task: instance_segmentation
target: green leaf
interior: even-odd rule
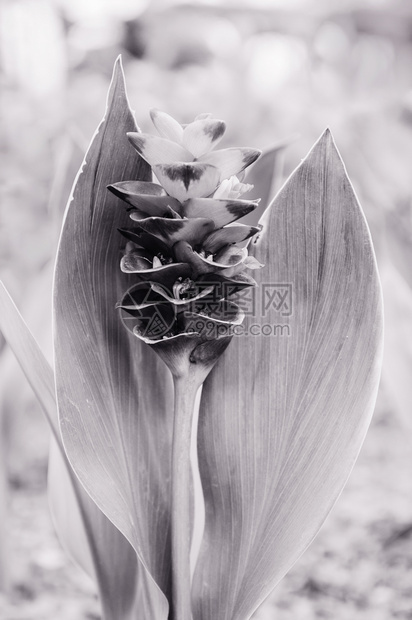
[[[196,620],[247,620],[312,541],[342,490],[357,457],[372,415],[379,379],[382,345],[382,311],[380,287],[368,228],[330,133],[326,131],[285,185],[264,217],[265,229],[256,243],[252,244],[252,254],[266,266],[254,274],[258,280],[256,311],[246,320],[245,329],[267,326],[263,335],[244,334],[236,336],[205,382],[202,395],[198,436],[199,464],[205,497],[206,515],[205,533],[193,585],[194,613]],[[260,304],[261,296],[266,303],[277,289],[276,304]],[[282,332],[273,328],[277,325],[288,326]],[[286,300],[281,305],[279,294]]]
[[[140,607],[141,617],[159,620],[167,618],[170,593],[170,476],[173,392],[171,376],[155,353],[126,330],[120,320],[116,304],[133,281],[133,276],[121,272],[119,265],[123,240],[117,229],[127,226],[129,219],[118,198],[106,189],[109,184],[132,180],[151,181],[151,170],[130,145],[126,133],[137,129],[127,101],[122,70],[117,61],[109,94],[106,115],[89,148],[82,171],[77,180],[65,218],[58,254],[55,274],[54,297],[56,386],[62,438],[70,463],[90,496],[133,546],[139,559],[139,571],[143,576],[140,586],[146,603]]]
[[[2,283],[0,281],[0,329],[9,345],[15,354],[44,411],[54,436],[51,446],[49,465],[49,501],[54,523],[63,546],[75,561],[97,582],[103,607],[104,620],[134,620],[138,609],[150,609],[146,592],[154,587],[150,582],[145,585],[146,575],[142,568],[138,566],[136,555],[130,544],[98,508],[84,490],[70,467],[64,452],[57,423],[57,411],[54,393],[54,376],[51,368]]]

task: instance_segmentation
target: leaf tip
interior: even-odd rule
[[[108,94],[108,103],[110,103],[118,94],[125,99],[127,103],[126,85],[121,54],[116,59],[114,64],[112,76]]]
[[[335,175],[339,173],[347,176],[346,169],[339,151],[337,147],[332,133],[329,127],[326,128],[302,162],[305,166],[316,165],[314,166],[324,165],[328,162],[332,164],[332,168]]]
[[[336,147],[334,140],[333,135],[329,127],[326,127],[324,131],[321,135],[317,143],[319,146],[323,146],[327,149],[331,147]]]
[[[115,60],[113,68],[112,81],[114,81],[119,78],[123,80],[124,82],[124,72],[122,58],[121,54],[119,54]]]

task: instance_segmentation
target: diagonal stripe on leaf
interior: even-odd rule
[[[311,542],[341,491],[354,463],[368,427],[375,401],[380,369],[382,334],[381,296],[373,251],[367,226],[331,136],[327,131],[284,186],[264,218],[265,228],[251,252],[265,267],[255,273],[260,287],[255,291],[265,302],[256,304],[256,311],[245,323],[246,330],[256,325],[268,335],[236,336],[205,382],[201,402],[198,438],[200,472],[204,489],[206,509],[205,534],[193,584],[194,614],[195,620],[247,620]],[[276,325],[288,326],[282,332],[273,330]]]
[[[106,114],[93,140],[74,188],[72,201],[66,213],[56,264],[54,295],[56,382],[61,432],[68,457],[83,485],[99,507],[132,544],[146,573],[146,581],[153,579],[159,587],[145,593],[149,606],[141,611],[143,618],[160,620],[167,617],[170,575],[169,527],[170,455],[173,393],[171,380],[163,364],[150,349],[128,334],[120,322],[115,305],[133,281],[131,276],[121,272],[119,265],[121,238],[117,229],[126,226],[129,220],[125,210],[118,207],[118,199],[106,189],[107,185],[126,180],[151,181],[150,168],[130,146],[126,133],[137,129],[127,102],[122,71],[118,61],[110,89]]]

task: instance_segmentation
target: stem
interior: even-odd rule
[[[175,403],[172,453],[172,505],[171,522],[172,544],[172,572],[173,620],[191,620],[191,587],[190,580],[191,512],[191,474],[190,451],[192,423],[195,399],[199,385],[194,376],[189,372],[187,376],[174,377]]]

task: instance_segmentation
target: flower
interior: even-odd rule
[[[120,265],[122,271],[132,275],[136,280],[118,304],[125,324],[135,335],[153,346],[187,337],[198,343],[231,335],[231,328],[243,320],[243,312],[229,297],[246,287],[254,286],[256,282],[245,270],[260,268],[260,263],[248,255],[247,248],[240,245],[258,232],[260,228],[236,223],[239,219],[256,208],[260,200],[244,200],[239,198],[253,186],[242,183],[238,176],[259,157],[260,151],[249,148],[229,148],[212,151],[223,136],[226,127],[223,121],[212,118],[210,114],[201,114],[190,124],[183,126],[166,113],[154,109],[150,114],[159,136],[132,132],[127,135],[131,144],[151,166],[157,182],[124,181],[110,185],[108,189],[127,203],[133,227],[119,230],[128,241]],[[206,323],[210,326],[207,335],[205,328]]]
[[[210,195],[222,181],[239,174],[259,157],[260,151],[250,148],[229,148],[212,151],[223,137],[226,127],[223,121],[212,118],[210,114],[200,114],[195,120],[184,127],[169,115],[158,110],[151,110],[151,117],[160,136],[134,132],[128,134],[129,139],[138,152],[151,166],[160,183],[170,195],[182,201],[189,198]]]
[[[235,199],[239,197],[253,189],[253,185],[249,184],[243,184],[237,176],[233,175],[228,179],[224,179],[217,188],[214,193],[213,197],[217,199]]]

